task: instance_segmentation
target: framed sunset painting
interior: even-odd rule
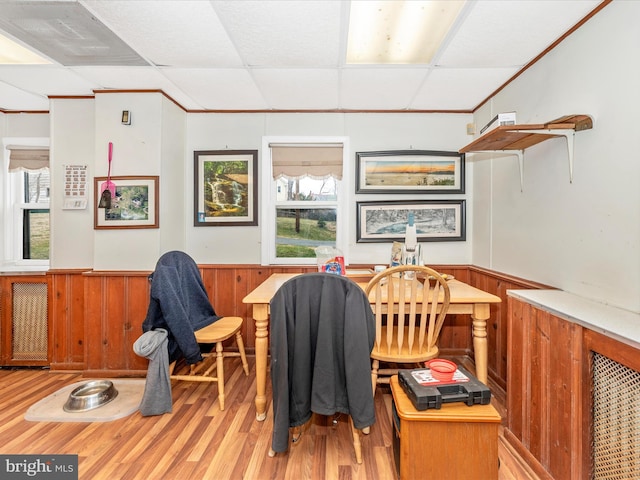
[[[440,193],[445,194],[464,193],[465,185],[465,154],[456,152],[421,150],[356,152],[356,193],[383,193],[387,194],[408,193]]]

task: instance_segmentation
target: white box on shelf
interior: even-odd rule
[[[480,129],[480,134],[483,134],[486,130],[491,130],[499,126],[508,125],[516,125],[516,112],[504,112],[506,113],[501,113],[492,118],[485,126]]]
[[[508,112],[506,113],[502,113],[498,114],[498,124],[499,126],[508,125],[515,125],[516,123],[516,112]]]

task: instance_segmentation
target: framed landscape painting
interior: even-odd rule
[[[417,150],[398,151],[356,152],[356,193],[383,193],[387,194],[408,193],[434,193],[441,194],[464,193],[465,187],[465,154],[456,152]]]
[[[409,213],[413,213],[417,233],[418,241],[465,241],[466,235],[465,200],[426,200],[409,202],[401,201],[369,202],[357,202],[357,242],[361,243],[372,242],[384,242],[403,241],[408,221]]]
[[[94,177],[94,184],[95,199],[94,206],[94,229],[155,228],[159,228],[159,176],[117,176],[109,178],[115,185],[115,196],[111,201],[111,208],[98,208],[98,201],[101,196],[101,187],[108,177]]]
[[[220,150],[216,151],[194,151],[194,226],[253,226],[258,225],[257,169],[258,165],[258,150]]]

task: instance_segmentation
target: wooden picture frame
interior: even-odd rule
[[[107,177],[94,177],[94,229],[130,229],[159,228],[159,176],[111,176],[111,180],[115,185],[115,196],[112,200],[111,208],[107,209],[98,207],[102,192],[102,184],[107,181]]]
[[[207,151],[194,151],[194,226],[258,226],[258,150],[209,150]]]
[[[418,201],[357,202],[357,243],[380,243],[398,241],[404,241],[409,212],[413,213],[417,232],[418,241],[466,241],[466,209],[465,200],[426,200]]]
[[[391,194],[406,193],[417,194],[421,193],[440,194],[465,193],[465,154],[450,151],[412,150],[403,150],[399,151],[388,151],[356,152],[356,193],[380,193]]]

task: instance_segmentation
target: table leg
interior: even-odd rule
[[[487,321],[490,316],[490,306],[487,304],[475,304],[471,317],[472,319],[473,342],[474,348],[476,375],[478,379],[485,384],[487,384],[488,373],[487,330]]]
[[[255,399],[256,411],[256,419],[263,422],[266,418],[266,390],[267,368],[268,344],[268,310],[267,305],[256,305],[253,306],[253,317],[255,322],[256,332],[255,346],[256,364],[256,389],[257,391]]]

